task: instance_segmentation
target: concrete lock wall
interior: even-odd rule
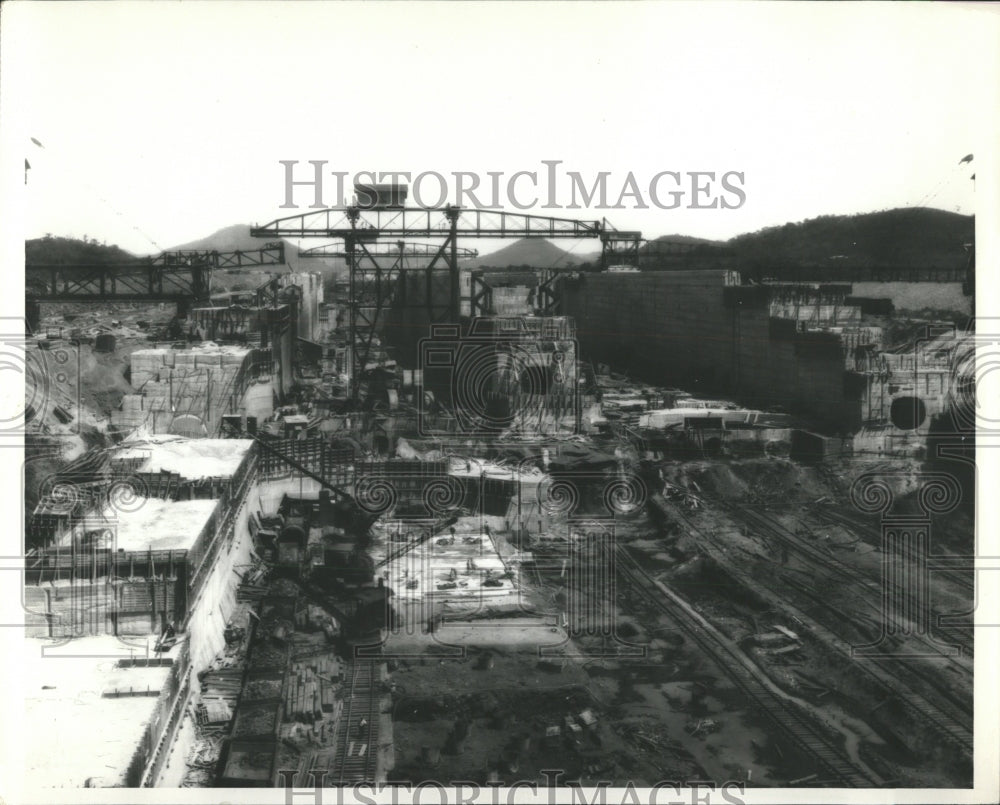
[[[723,307],[722,292],[727,272],[721,271],[686,271],[639,274],[605,274],[588,276],[567,284],[563,296],[567,314],[576,319],[578,339],[585,356],[637,373],[685,382],[691,389],[724,387],[733,370],[732,339],[732,314]]]
[[[208,667],[213,657],[225,647],[225,627],[235,608],[236,592],[243,574],[251,563],[252,538],[249,533],[248,522],[250,511],[249,501],[257,501],[259,486],[255,483],[249,486],[246,496],[238,504],[232,536],[228,544],[221,547],[216,559],[195,600],[189,603],[190,611],[186,626],[192,667],[194,675]],[[244,627],[248,624],[235,624]]]
[[[126,432],[142,426],[157,434],[169,432],[176,417],[189,414],[201,419],[210,434],[215,432],[222,415],[227,412],[234,377],[242,370],[246,371],[253,354],[246,351],[209,352],[191,350],[151,349],[134,352],[131,357],[131,383],[140,393],[124,395],[120,411],[113,411],[111,419],[115,428]]]
[[[320,335],[320,306],[323,302],[323,288],[322,275],[318,273],[297,273],[287,276],[284,283],[297,286],[302,290],[302,295],[299,301],[297,332],[298,337],[313,341],[318,340]]]
[[[792,411],[801,411],[834,426],[856,427],[860,425],[860,403],[844,392],[845,365],[838,335],[830,333],[797,334],[789,338],[776,337],[773,333],[767,308],[737,307],[734,312],[733,337],[734,353],[732,383],[726,390],[737,395],[748,405],[762,407],[777,405]]]
[[[830,333],[798,334],[785,340],[772,336],[769,304],[765,296],[726,306],[723,290],[732,280],[730,271],[715,269],[629,274],[599,274],[566,281],[563,292],[565,313],[575,318],[583,357],[628,371],[651,382],[678,386],[693,393],[730,394],[749,405],[764,407],[778,406],[813,416],[834,428],[850,426],[858,420],[857,401],[844,391],[845,365],[838,337]]]

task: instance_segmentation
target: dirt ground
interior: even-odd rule
[[[391,677],[396,686],[393,714],[397,763],[390,779],[418,782],[426,780],[486,782],[491,776],[506,783],[544,780],[543,770],[559,769],[567,779],[591,783],[604,780],[619,783],[695,777],[699,769],[682,746],[648,729],[647,746],[637,751],[636,736],[645,724],[644,713],[627,713],[618,700],[617,686],[605,677],[590,674],[582,662],[552,659],[540,660],[532,646],[519,651],[494,648],[486,653],[472,649],[461,659],[420,658],[396,661]]]
[[[870,460],[808,468],[783,459],[674,463],[658,467],[664,481],[697,497],[695,504],[674,491],[672,502],[661,497],[661,536],[641,533],[628,547],[657,569],[661,579],[685,596],[696,608],[741,645],[778,686],[808,702],[817,718],[831,725],[853,753],[884,777],[915,785],[962,786],[971,783],[971,759],[904,703],[916,695],[939,703],[943,697],[960,718],[972,708],[972,658],[913,657],[882,662],[875,670],[850,655],[851,646],[873,642],[881,632],[881,610],[870,603],[879,591],[883,559],[877,521],[864,530],[829,521],[824,514],[831,509],[857,518],[858,512],[846,495],[854,478],[879,467]],[[830,556],[825,564],[780,544],[752,520],[743,521],[730,504],[750,505]],[[930,598],[936,614],[964,612],[972,606],[971,591],[944,577],[930,576]],[[967,511],[959,510],[934,522],[931,532],[943,535],[936,545],[972,533]],[[907,511],[918,463],[892,465],[900,508]],[[760,634],[775,636],[775,629],[793,630],[798,641],[785,652],[754,644]]]
[[[880,612],[870,606],[869,594],[877,590],[883,561],[876,522],[867,530],[829,521],[824,514],[832,509],[856,516],[848,495],[853,479],[880,466],[873,460],[805,467],[781,457],[664,463],[655,468],[657,478],[691,496],[668,499],[652,489],[659,508],[617,524],[617,536],[648,571],[667,584],[734,642],[846,754],[880,780],[920,786],[964,786],[971,782],[971,759],[906,704],[910,701],[947,701],[958,716],[971,707],[971,661],[970,657],[898,659],[871,670],[850,655],[851,646],[871,642],[879,633]],[[472,640],[458,657],[445,657],[429,643],[423,657],[411,639],[408,657],[392,663],[397,780],[544,780],[543,769],[561,769],[569,780],[612,782],[704,779],[781,786],[806,777],[811,785],[834,784],[810,773],[813,762],[748,703],[717,662],[686,642],[676,623],[631,590],[620,587],[613,600],[605,599],[624,644],[604,657],[577,656],[595,648],[585,637],[565,643],[559,657],[540,658],[530,640]],[[829,567],[809,554],[778,544],[773,535],[743,521],[732,504],[749,505],[792,533],[812,541],[830,556]],[[559,619],[573,593],[556,572],[522,579],[534,602],[550,602],[549,618]],[[968,591],[947,578],[932,581],[936,612],[958,612],[970,605]],[[892,466],[899,475],[895,492],[906,509],[918,464]],[[952,541],[969,528],[967,514],[960,511],[933,526]],[[598,723],[577,733],[569,725],[587,707]],[[551,727],[560,727],[560,736],[545,736]]]
[[[27,379],[26,401],[33,409],[34,417],[29,421],[25,468],[25,516],[30,515],[38,501],[39,488],[48,477],[89,449],[108,446],[117,438],[110,425],[111,412],[120,407],[123,396],[134,391],[127,378],[131,352],[151,347],[148,336],[166,325],[175,313],[172,305],[148,304],[103,304],[45,303],[42,308],[39,338],[48,342],[46,350],[31,342],[27,345],[33,371]],[[114,352],[95,352],[93,338],[101,332],[115,336]],[[71,420],[65,423],[54,413],[54,405],[70,414]],[[146,327],[139,328],[138,322],[149,323]]]
[[[779,457],[639,461],[633,452],[629,463],[647,482],[649,498],[644,512],[616,524],[616,538],[649,575],[673,590],[740,649],[844,753],[887,783],[907,787],[961,787],[971,784],[971,757],[919,713],[919,701],[935,702],[961,721],[972,708],[971,630],[942,634],[963,649],[957,658],[914,657],[878,664],[856,660],[850,649],[878,639],[884,614],[874,605],[884,565],[879,521],[861,516],[850,498],[851,483],[865,472],[889,469],[900,512],[915,513],[918,461],[848,460],[807,466]],[[510,618],[451,624],[437,640],[420,630],[387,645],[395,765],[389,781],[546,781],[545,770],[560,769],[566,782],[647,785],[664,780],[711,780],[780,787],[811,776],[812,762],[746,699],[717,661],[685,639],[676,622],[623,582],[602,596],[582,600],[555,566],[522,575],[524,598],[535,610]],[[80,344],[59,393],[78,403],[75,429],[45,416],[54,451],[39,451],[25,472],[27,508],[41,479],[87,447],[111,441],[107,420],[131,388],[125,376],[130,352],[149,346],[148,333],[168,322],[174,311],[153,305],[90,306],[44,307],[42,329],[90,335],[105,331],[117,337],[114,353],[95,353],[92,344]],[[932,521],[931,544],[943,553],[971,552],[972,507],[963,506]],[[933,614],[958,614],[972,608],[971,591],[956,575],[931,574],[929,593]],[[567,642],[565,614],[597,607],[616,625],[611,643],[585,634]],[[817,775],[808,784],[832,785]]]

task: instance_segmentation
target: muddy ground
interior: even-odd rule
[[[854,515],[848,495],[852,479],[876,466],[873,461],[809,467],[779,458],[662,463],[644,470],[650,481],[651,504],[643,514],[617,523],[616,536],[648,571],[682,596],[745,652],[845,754],[880,780],[906,786],[965,786],[971,784],[971,758],[906,706],[906,696],[944,697],[959,710],[972,709],[970,658],[897,660],[875,677],[850,656],[850,647],[878,637],[879,615],[864,598],[880,577],[882,558],[877,539],[822,517],[830,507]],[[394,707],[397,765],[390,777],[400,780],[543,780],[542,769],[561,769],[570,780],[611,782],[708,779],[764,786],[836,784],[815,773],[814,763],[747,702],[716,662],[687,641],[677,625],[635,591],[621,586],[603,605],[612,612],[621,645],[602,657],[585,656],[599,646],[592,638],[572,641],[559,661],[540,661],[537,651],[492,646],[489,664],[471,647],[462,659],[420,658],[398,662],[390,676],[398,686]],[[728,505],[751,504],[837,558],[837,565],[826,566],[748,525]],[[558,614],[574,594],[556,570],[544,570],[521,579]],[[940,611],[959,611],[969,603],[967,591],[946,579],[934,579],[935,605]],[[970,527],[961,510],[934,525],[952,541]],[[592,711],[598,723],[578,734],[566,726],[583,708]],[[688,492],[698,502],[661,496],[657,479]],[[897,491],[904,507],[912,485],[903,477]],[[546,730],[559,726],[561,735],[546,739]],[[893,471],[919,471],[917,463]]]

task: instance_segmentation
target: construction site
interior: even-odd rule
[[[710,781],[754,787],[963,788],[973,784],[974,527],[973,258],[964,270],[841,277],[789,266],[743,265],[724,251],[617,230],[610,223],[447,206],[411,208],[402,184],[361,188],[370,203],[316,210],[249,227],[259,250],[170,252],[130,263],[85,266],[27,263],[25,569],[26,720],[57,727],[28,732],[26,780],[52,787],[257,787],[546,782],[553,769],[580,785]],[[476,249],[500,239],[588,242],[598,251],[593,266],[473,267]],[[957,315],[925,317],[903,334],[887,285],[954,289]],[[337,279],[286,265],[293,247],[300,257],[334,257],[347,267]],[[251,291],[226,288],[228,278],[259,277]]]

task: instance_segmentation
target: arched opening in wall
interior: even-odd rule
[[[387,435],[381,434],[376,434],[373,438],[373,452],[379,455],[384,456],[389,454],[389,449],[390,445]]]
[[[917,397],[906,396],[897,398],[892,402],[890,409],[890,419],[897,428],[904,430],[914,430],[923,425],[927,417],[926,407],[923,401]]]
[[[193,414],[183,414],[174,417],[167,431],[171,434],[191,438],[204,438],[208,436],[208,428],[201,418]]]

